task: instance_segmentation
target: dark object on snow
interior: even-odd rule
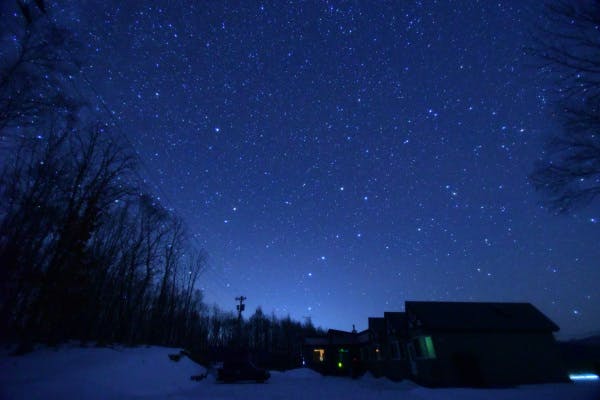
[[[170,354],[168,356],[171,361],[179,362],[182,357],[187,357],[191,359],[191,356],[189,352],[185,350],[180,350],[180,353]]]
[[[209,373],[205,373],[203,374],[190,376],[192,377],[190,379],[194,381],[200,381],[206,378],[208,374]]]
[[[238,381],[254,381],[262,383],[270,378],[270,374],[267,370],[257,367],[251,362],[248,360],[231,360],[229,361],[225,361],[222,367],[217,370],[217,380],[227,383],[230,383]]]

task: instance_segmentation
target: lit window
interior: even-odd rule
[[[414,345],[417,359],[418,358],[432,359],[436,358],[436,354],[433,342],[431,336],[422,336],[414,339]]]
[[[313,352],[313,361],[316,362],[323,362],[324,360],[324,356],[325,350],[323,349],[314,349]]]

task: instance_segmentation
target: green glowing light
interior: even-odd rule
[[[424,342],[425,340],[425,345],[426,351],[428,358],[436,358],[436,355],[432,339],[430,336],[426,336]]]
[[[343,367],[343,363],[342,362],[338,362],[338,368],[342,368]]]

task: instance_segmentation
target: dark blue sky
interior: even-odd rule
[[[74,22],[90,56],[84,73],[115,115],[120,133],[128,136],[143,160],[143,172],[167,204],[183,216],[191,233],[210,254],[210,268],[201,279],[207,302],[234,309],[234,296],[247,295],[248,315],[259,305],[266,311],[299,319],[309,315],[317,325],[339,329],[366,328],[367,318],[403,308],[404,300],[531,301],[561,326],[562,335],[586,333],[600,329],[600,260],[598,203],[569,216],[554,216],[540,207],[540,199],[526,179],[541,152],[543,135],[560,128],[552,115],[551,78],[538,73],[522,49],[530,44],[530,27],[541,18],[538,1],[308,2],[170,2],[69,1],[55,13]]]

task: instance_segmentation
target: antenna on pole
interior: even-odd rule
[[[245,296],[242,296],[234,298],[236,299],[234,300],[239,301],[239,303],[236,307],[236,308],[238,312],[238,320],[241,321],[242,317],[242,313],[245,309],[245,305],[243,302],[247,299]]]

